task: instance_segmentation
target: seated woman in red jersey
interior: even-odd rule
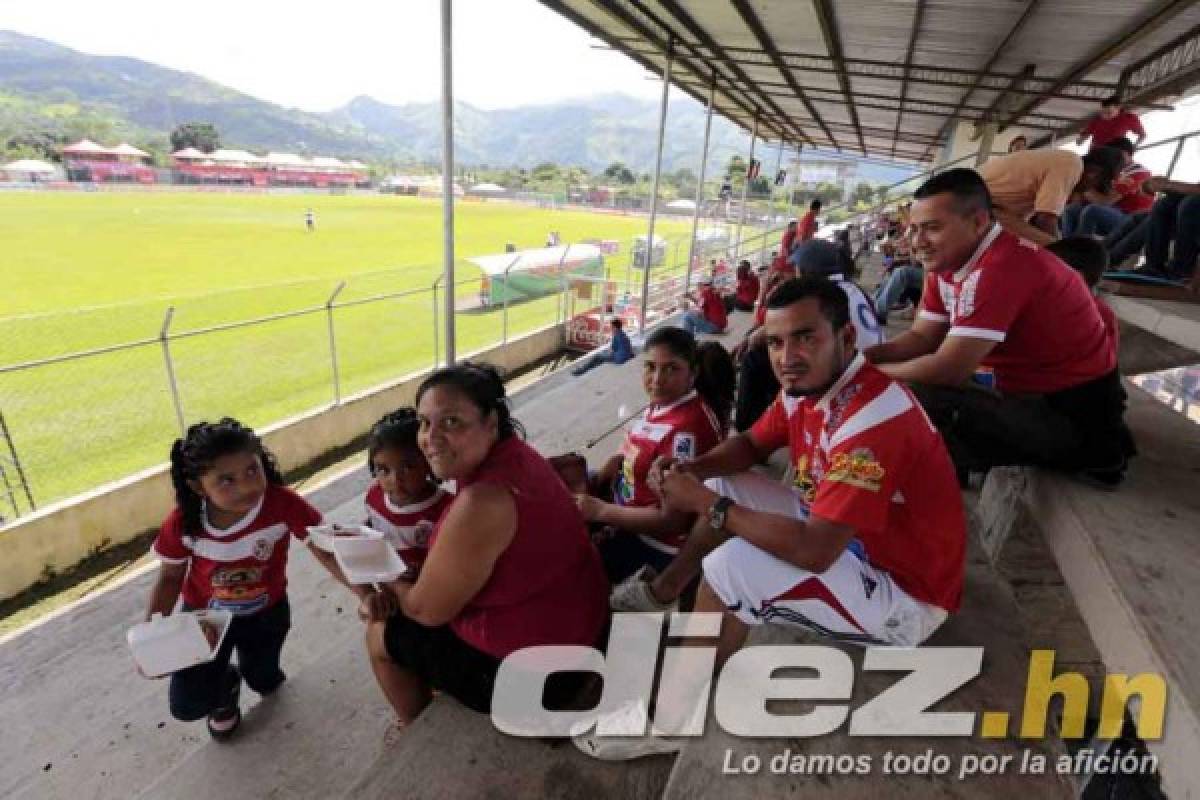
[[[734,309],[741,311],[750,312],[754,310],[760,290],[760,283],[758,278],[754,273],[748,260],[742,260],[737,269],[737,278],[734,302]]]
[[[382,533],[397,551],[414,575],[418,572],[428,552],[429,542],[434,526],[452,498],[441,489],[417,443],[419,425],[415,409],[405,408],[387,414],[372,427],[368,440],[368,468],[374,480],[365,496],[366,524]]]
[[[430,701],[433,689],[445,692],[477,712],[490,712],[495,678],[502,659],[520,649],[542,645],[598,646],[606,624],[608,582],[577,505],[548,462],[523,440],[520,425],[511,417],[501,377],[492,366],[463,363],[434,372],[417,389],[418,443],[438,480],[456,482],[456,493],[434,528],[428,555],[415,582],[393,581],[368,605],[371,619],[386,619],[386,624],[368,628],[367,645],[374,673],[402,728],[416,718]],[[577,672],[554,678],[547,686],[548,708],[564,704],[581,688]]]
[[[636,573],[644,578],[671,561],[692,522],[687,516],[664,512],[645,480],[652,464],[660,456],[689,461],[712,449],[727,433],[735,377],[732,361],[723,347],[713,341],[698,345],[691,333],[670,326],[651,333],[645,344],[643,386],[652,403],[628,432],[622,450],[603,466],[593,483],[593,494],[578,497],[585,519],[617,528],[618,533],[599,545],[609,579],[618,582]]]

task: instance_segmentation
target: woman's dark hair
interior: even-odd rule
[[[418,449],[417,436],[419,425],[415,409],[407,407],[386,414],[373,425],[368,435],[368,471],[374,475],[374,458],[381,450],[407,448]]]
[[[504,385],[500,372],[492,365],[484,363],[462,362],[454,365],[437,370],[424,380],[418,389],[416,396],[417,406],[427,390],[440,386],[450,386],[465,395],[480,411],[484,417],[490,412],[496,412],[498,439],[503,440],[515,435],[525,438],[524,427],[511,416]]]
[[[723,431],[727,431],[733,405],[736,376],[736,369],[729,354],[721,344],[715,341],[697,342],[694,336],[683,328],[665,327],[655,331],[646,338],[645,350],[658,346],[666,347],[672,354],[684,360],[695,374],[695,390],[716,415]]]
[[[284,482],[273,455],[266,449],[256,433],[233,418],[225,417],[216,423],[200,422],[189,427],[184,438],[175,440],[170,452],[171,476],[177,503],[182,515],[184,534],[198,533],[202,527],[202,498],[189,485],[188,481],[196,481],[211,468],[216,459],[226,455],[245,452],[257,454],[261,459],[265,476],[270,484],[281,486]]]

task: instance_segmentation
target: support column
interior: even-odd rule
[[[668,98],[673,58],[673,38],[668,38],[660,107],[659,122],[648,229],[645,261],[643,266],[642,291],[639,319],[639,331],[644,332],[646,328],[650,277],[654,256],[654,232],[656,220],[658,194],[660,181],[662,153],[665,134],[665,126],[668,104]]]
[[[977,167],[982,166],[990,158],[997,129],[997,125],[992,121],[981,126],[980,130],[979,145],[976,156],[975,165]]]
[[[701,158],[698,176],[698,183],[695,195],[695,206],[683,292],[690,292],[693,266],[695,259],[697,229],[703,201],[703,189],[706,176],[706,170],[710,138],[712,115],[716,86],[716,80],[715,75],[711,81],[706,113],[706,119]]]
[[[455,347],[454,206],[453,108],[452,73],[453,56],[452,41],[452,0],[441,0],[442,70],[442,178],[443,256],[443,280],[445,288],[445,365],[452,365],[456,362]]]
[[[735,264],[740,260],[742,253],[742,236],[746,210],[746,204],[750,179],[749,174],[750,165],[753,161],[758,129],[758,115],[754,119],[748,166],[744,181],[739,212],[739,219],[736,231]]]

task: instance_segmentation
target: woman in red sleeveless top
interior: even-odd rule
[[[384,626],[369,626],[368,647],[374,672],[401,726],[413,720],[428,703],[433,689],[443,690],[476,711],[489,712],[496,673],[502,660],[517,649],[542,645],[599,645],[607,617],[608,582],[575,501],[547,461],[522,440],[520,425],[510,416],[503,384],[494,367],[465,363],[437,371],[423,382],[417,393],[418,443],[438,479],[457,482],[456,496],[438,521],[424,565],[415,583],[395,581],[368,609],[371,618],[388,618]],[[548,694],[565,700],[579,685],[566,674],[560,687],[549,681]]]

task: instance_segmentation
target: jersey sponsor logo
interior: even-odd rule
[[[655,442],[659,442],[669,434],[672,429],[670,425],[664,424],[649,423],[643,420],[638,423],[631,432],[631,436],[651,440]]]
[[[262,537],[255,540],[253,550],[253,554],[256,559],[260,561],[266,561],[270,559],[274,549],[275,542],[268,538]]]
[[[428,548],[429,544],[434,528],[433,523],[428,520],[422,520],[414,526],[413,533],[413,542],[416,547]]]
[[[846,453],[839,453],[835,455],[829,470],[825,475],[825,480],[843,483],[870,491],[876,492],[880,490],[885,471],[869,449],[862,448]]]
[[[795,474],[793,485],[799,493],[802,502],[806,505],[811,505],[815,498],[817,481],[814,477],[810,465],[809,456],[803,453],[798,459],[795,466]]]
[[[689,461],[696,457],[696,437],[690,433],[677,433],[674,438],[673,445],[673,457],[680,460]]]
[[[267,606],[269,601],[269,594],[263,588],[260,593],[245,597],[224,599],[218,598],[215,594],[210,600],[208,607],[211,609],[228,611],[237,616],[243,616],[259,612]]]

